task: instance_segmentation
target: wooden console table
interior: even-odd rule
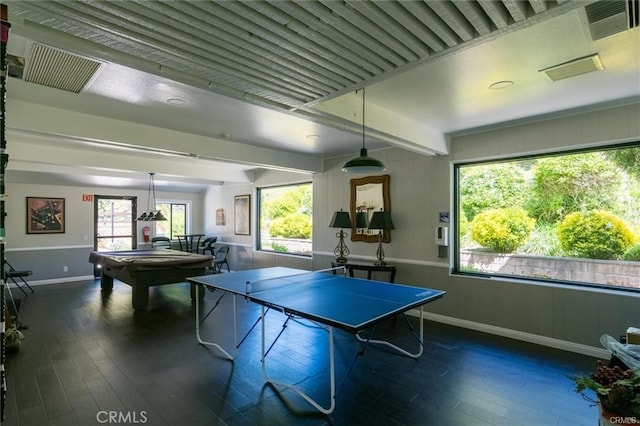
[[[349,261],[346,263],[340,263],[333,261],[331,263],[331,267],[337,267],[344,266],[347,270],[350,277],[354,277],[354,271],[357,270],[367,271],[367,279],[371,279],[372,272],[376,271],[387,272],[390,274],[389,282],[394,283],[396,272],[396,268],[393,264],[376,265],[375,263],[365,262],[359,262]]]

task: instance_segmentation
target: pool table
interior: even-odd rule
[[[89,261],[101,269],[101,290],[107,292],[113,289],[113,278],[132,286],[132,306],[134,310],[143,310],[147,308],[149,297],[149,287],[168,284],[185,282],[187,277],[191,277],[205,275],[208,267],[212,266],[214,256],[164,249],[117,251],[107,252],[90,252]],[[191,284],[191,299],[195,298],[195,284]],[[203,298],[205,292],[201,290],[197,293]]]

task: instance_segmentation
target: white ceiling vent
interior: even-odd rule
[[[598,54],[594,54],[589,56],[579,58],[538,71],[544,73],[550,80],[555,81],[587,73],[605,69],[600,59]]]
[[[601,39],[612,35],[638,26],[638,16],[640,4],[640,0],[605,0],[587,5],[585,9],[592,39],[595,40]]]
[[[34,83],[75,93],[79,93],[90,80],[100,66],[100,62],[95,61],[60,50],[36,43],[32,46],[31,54],[27,61],[24,72],[24,81]]]

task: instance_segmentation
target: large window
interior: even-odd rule
[[[297,255],[311,256],[312,252],[312,183],[299,184],[258,189],[258,215],[259,221],[258,250],[279,252]]]
[[[187,231],[187,204],[183,202],[156,202],[156,209],[159,209],[168,220],[155,222],[157,236],[166,236],[172,239],[176,239],[176,235],[184,235]]]
[[[640,291],[640,144],[633,144],[602,149],[514,159],[509,161],[459,164],[455,165],[455,206],[456,240],[454,258],[454,273],[504,277]]]

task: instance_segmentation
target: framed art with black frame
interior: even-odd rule
[[[26,197],[26,234],[40,234],[65,233],[65,198],[32,197]]]

